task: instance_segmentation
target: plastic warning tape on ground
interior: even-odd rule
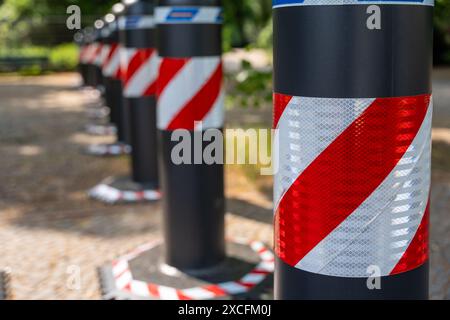
[[[388,4],[395,5],[417,5],[434,6],[434,0],[273,0],[273,7],[275,8],[297,6],[314,6],[321,5],[325,6],[334,5],[373,5],[371,4],[380,5],[384,5]]]
[[[89,191],[89,196],[95,199],[103,201],[110,204],[115,204],[121,202],[134,202],[151,201],[155,201],[161,199],[161,194],[159,191],[151,189],[151,190],[134,191],[126,190],[120,190],[109,185],[105,184],[100,184]]]
[[[176,23],[189,24],[219,24],[223,23],[223,11],[221,7],[207,7],[195,6],[171,7],[161,6],[156,9],[156,19],[158,24],[172,24]]]
[[[99,144],[91,145],[86,149],[86,153],[90,155],[97,156],[113,156],[126,155],[131,153],[131,147],[128,145],[118,142],[119,143],[105,144]]]
[[[275,126],[279,139],[279,147],[275,149],[280,169],[275,178],[274,202],[275,206],[276,242],[275,246],[278,257],[291,266],[309,272],[338,277],[367,277],[367,268],[372,265],[379,266],[382,276],[397,274],[417,268],[428,260],[428,235],[431,147],[432,100],[430,95],[391,98],[343,99],[299,97],[275,94]]]
[[[136,258],[143,253],[156,247],[160,243],[156,242],[141,246],[134,251],[112,262],[112,270],[114,277],[117,290],[121,290],[137,297],[166,300],[198,300],[217,299],[232,295],[242,294],[248,292],[266,279],[274,270],[274,255],[262,242],[254,241],[250,243],[237,242],[244,245],[250,245],[253,251],[259,255],[260,261],[250,272],[238,280],[215,284],[210,284],[205,286],[182,289],[159,285],[152,283],[148,283],[134,279],[129,265],[129,261]]]

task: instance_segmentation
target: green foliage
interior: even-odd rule
[[[227,105],[228,109],[237,106],[248,108],[259,108],[271,104],[272,98],[272,73],[270,72],[259,71],[254,69],[248,62],[243,62],[243,70],[237,74],[227,75],[226,79],[228,90]]]
[[[78,62],[78,47],[72,43],[64,44],[55,47],[51,51],[49,55],[50,65],[52,70],[59,71],[75,70],[77,66]]]

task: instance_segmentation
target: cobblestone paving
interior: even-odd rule
[[[100,299],[96,268],[105,262],[141,244],[160,237],[160,208],[158,204],[127,206],[107,206],[86,199],[86,191],[107,176],[127,174],[128,162],[125,157],[113,159],[92,158],[81,154],[80,148],[90,143],[106,141],[111,138],[93,138],[83,134],[81,129],[86,122],[86,105],[93,102],[87,93],[76,89],[78,78],[72,74],[34,78],[0,78],[0,153],[2,157],[0,165],[0,269],[10,272],[12,279],[12,299]],[[228,167],[226,171],[226,190],[228,202],[227,236],[261,240],[271,244],[272,239],[270,190],[258,190],[240,168]],[[432,257],[432,298],[437,299],[449,298],[450,220],[448,215],[450,208],[450,181],[443,166],[436,174],[433,192],[432,239],[431,249]],[[444,158],[450,147],[443,145]]]

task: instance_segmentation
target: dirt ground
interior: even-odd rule
[[[100,295],[96,272],[97,267],[138,245],[160,237],[160,206],[156,204],[110,206],[89,200],[86,196],[86,191],[108,176],[127,174],[129,165],[126,157],[116,158],[96,158],[81,154],[81,149],[88,144],[111,140],[111,137],[94,138],[83,133],[83,126],[87,123],[86,106],[94,102],[93,97],[78,89],[79,77],[75,74],[60,74],[40,77],[0,77],[0,207],[0,270],[7,270],[12,276],[11,286],[13,299],[99,299]],[[431,258],[432,268],[432,299],[450,298],[450,114],[450,70],[436,72],[435,80],[436,118],[435,124],[434,171]],[[226,174],[227,214],[227,236],[266,241],[269,245],[272,240],[272,210],[270,180],[256,180],[239,167],[227,167]],[[232,126],[234,120],[258,123],[270,121],[270,111],[262,111],[259,116],[252,112],[243,118],[242,111],[233,111],[228,115]],[[80,285],[74,285],[73,270],[80,270]]]

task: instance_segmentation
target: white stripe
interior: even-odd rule
[[[120,59],[120,66],[121,68],[124,73],[124,76],[125,78],[128,71],[128,68],[130,61],[136,52],[137,50],[133,48],[127,48],[122,46],[121,48]]]
[[[247,292],[247,288],[246,287],[235,282],[226,282],[218,285],[219,287],[229,294],[233,295],[234,294],[238,294],[242,293]]]
[[[126,86],[124,90],[124,96],[132,98],[135,97],[141,97],[145,92],[149,86],[157,80],[158,71],[160,62],[160,59],[155,51],[144,64],[142,64],[129,81]],[[130,59],[133,57],[131,55]]]
[[[274,261],[270,261],[272,262],[262,262],[257,265],[255,269],[261,270],[269,272],[273,272],[274,270]]]
[[[412,163],[400,162],[383,182],[364,203],[299,262],[296,267],[303,270],[326,275],[346,277],[368,277],[367,268],[373,265],[380,267],[382,276],[389,275],[413,239],[422,220],[428,201],[430,184],[431,138],[432,104],[430,104],[426,117],[410,148],[403,157],[403,159],[412,157]],[[405,194],[407,191],[409,195],[408,206],[403,205],[404,199],[397,196]],[[397,171],[403,171],[407,168],[409,175],[397,175]],[[412,186],[407,182],[412,179],[418,181]]]
[[[430,6],[434,6],[434,0],[425,0],[422,2],[418,2],[413,0],[409,1],[397,0],[385,1],[373,0],[369,1],[355,0],[305,0],[302,2],[286,4],[274,5],[273,8],[291,7],[300,6],[304,6],[335,5],[374,5],[372,4],[379,5],[411,5]]]
[[[110,77],[114,77],[117,72],[120,66],[120,56],[121,50],[119,45],[116,50],[110,60],[107,64],[103,70],[104,75]]]
[[[217,7],[207,7],[190,6],[186,7],[157,7],[155,11],[156,23],[159,24],[202,24],[200,23],[215,24],[222,23],[222,19],[219,19],[223,8]],[[182,10],[184,9],[197,9],[198,11],[192,18],[188,19],[179,19],[171,18],[170,16],[173,10]]]
[[[112,272],[113,270],[113,275],[116,277],[121,274],[125,271],[128,270],[129,266],[128,267],[128,262],[124,260],[121,260],[114,266]]]
[[[274,178],[274,207],[277,208],[284,194],[307,167],[349,126],[371,105],[374,99],[339,99],[321,98],[293,97],[280,118],[277,126],[278,130],[275,130],[274,141],[279,143],[273,147],[274,153],[273,159],[275,163],[274,167],[279,169]],[[300,135],[294,134],[300,132]]]
[[[266,278],[266,274],[250,273],[246,275],[240,280],[242,283],[251,284],[257,284],[264,280]]]
[[[96,62],[96,66],[97,65],[100,67],[102,67],[109,54],[110,49],[110,45],[104,44],[103,44],[101,52]]]
[[[168,287],[162,286],[158,286],[158,291],[161,299],[164,300],[179,300],[176,289]]]
[[[131,282],[131,292],[136,295],[143,297],[149,297],[150,295],[150,291],[149,293],[148,285],[144,282],[135,280]]]
[[[167,86],[158,99],[158,128],[164,130],[165,130],[173,119],[192,98],[197,94],[216,69],[221,60],[220,57],[203,57],[201,58],[192,58]]]
[[[116,279],[116,287],[120,290],[126,287],[133,279],[132,280],[132,275],[130,271],[128,271],[123,274],[123,275]]]
[[[193,299],[201,300],[210,299],[214,298],[216,296],[213,292],[206,290],[202,288],[192,288],[188,289],[182,290],[182,292],[184,295]]]

